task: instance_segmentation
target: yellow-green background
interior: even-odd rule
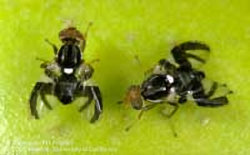
[[[150,154],[154,153],[161,154],[201,154],[205,155],[220,154],[250,154],[250,105],[249,101],[250,83],[249,79],[250,75],[250,1],[246,0],[159,0],[70,0],[0,0],[0,116],[0,154],[59,154],[70,154]],[[158,108],[146,113],[141,121],[132,128],[130,132],[125,132],[124,128],[135,118],[136,112],[116,104],[123,96],[128,86],[134,83],[138,83],[144,79],[143,73],[152,66],[161,58],[168,57],[170,49],[175,45],[188,40],[199,40],[209,44],[212,50],[209,61],[202,69],[206,71],[208,78],[228,84],[235,93],[229,97],[231,105],[212,109],[199,107],[192,103],[183,105],[170,121],[161,115]],[[100,62],[93,64],[95,68],[94,80],[100,87],[103,94],[104,113],[99,121],[95,124],[89,124],[91,108],[81,114],[76,111],[82,100],[78,100],[68,106],[63,106],[55,98],[50,98],[54,111],[43,110],[41,119],[37,121],[31,118],[28,103],[29,95],[35,83],[39,79],[43,72],[39,67],[41,62],[35,60],[36,56],[49,60],[53,58],[52,48],[44,42],[45,37],[59,45],[58,32],[65,27],[64,20],[73,20],[75,24],[82,32],[91,20],[94,24],[89,33],[88,42],[84,56],[87,61],[100,58]],[[63,148],[83,148],[82,152],[63,151]],[[173,136],[170,123],[174,126],[178,135],[177,139]],[[135,60],[134,55],[139,55],[141,65]],[[29,150],[41,148],[36,152]],[[206,120],[211,120],[206,124],[202,123]]]

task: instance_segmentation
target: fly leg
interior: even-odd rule
[[[52,85],[54,84],[50,83],[37,82],[32,91],[31,94],[29,102],[30,104],[31,115],[35,117],[35,119],[39,119],[39,116],[36,108],[37,104],[37,99],[39,95],[44,96],[45,93],[46,94],[52,94],[53,89]],[[50,105],[49,104],[46,99],[44,101],[43,98],[44,100],[43,96],[42,99],[44,103],[47,107],[47,108],[52,109]],[[41,95],[42,93],[43,95]]]
[[[144,112],[148,111],[148,110],[152,109],[157,105],[161,103],[152,103],[150,104],[149,104],[145,106],[144,106],[140,109],[140,113],[138,115],[138,119],[140,120]]]
[[[95,107],[94,114],[91,119],[90,122],[93,123],[97,120],[99,119],[99,117],[103,110],[102,99],[101,93],[99,87],[95,86],[84,86],[80,87],[79,93],[78,91],[79,96],[86,97],[88,97],[88,99],[84,105],[79,109],[80,112],[86,108],[91,104],[92,100],[96,101],[95,102]]]
[[[87,37],[89,29],[93,24],[94,23],[90,22],[89,23],[85,31],[84,35],[85,39],[80,41],[80,48],[82,52],[85,50],[86,42]]]
[[[169,118],[170,118],[175,114],[179,107],[177,103],[171,103],[169,102],[170,105],[174,107],[174,109],[168,114],[163,114],[166,116]]]
[[[52,46],[53,50],[55,55],[57,55],[58,49],[56,45],[51,42],[47,39],[45,39],[45,42]]]
[[[228,104],[228,100],[226,96],[224,96],[213,98],[211,99],[210,97],[214,94],[216,89],[217,89],[217,83],[214,83],[209,92],[207,93],[209,94],[205,94],[204,90],[201,83],[199,85],[197,82],[196,87],[199,88],[197,87],[202,88],[200,91],[194,93],[193,96],[193,97],[195,101],[199,106],[210,107],[217,107],[222,106]]]

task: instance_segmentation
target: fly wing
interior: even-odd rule
[[[226,84],[222,84],[214,81],[212,81],[208,79],[204,79],[202,82],[205,92],[206,95],[211,98],[215,98],[223,96],[225,96],[232,93],[232,91],[228,88]]]
[[[189,41],[180,44],[174,47],[171,51],[173,57],[176,63],[179,64],[180,67],[189,68],[200,68],[201,65],[206,63],[207,60],[210,54],[210,50],[209,46],[204,43],[203,43],[196,41]]]
[[[234,93],[228,88],[226,84],[222,84],[217,82],[206,79],[204,79],[200,85],[191,91],[189,91],[183,92],[183,95],[186,95],[186,99],[190,101],[196,101],[205,102],[210,101],[212,102],[218,100],[216,99],[220,100],[222,99],[223,100],[227,98],[225,97],[229,94]],[[194,99],[193,95],[196,94],[195,96],[197,96]]]

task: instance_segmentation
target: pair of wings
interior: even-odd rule
[[[188,41],[175,46],[171,49],[171,55],[173,60],[169,60],[172,61],[173,61],[179,65],[179,67],[188,67],[189,64],[192,69],[198,69],[204,64],[205,64],[209,57],[210,53],[210,47],[204,43],[203,43],[196,41]]]
[[[189,64],[193,70],[194,69],[198,70],[202,65],[206,63],[210,55],[210,47],[207,45],[203,43],[195,41],[188,41],[174,47],[171,51],[172,56],[175,61],[179,66],[180,67],[182,67],[183,64],[185,68],[186,63],[190,63]],[[210,79],[205,78],[204,80],[203,78],[202,84],[206,93],[208,93],[211,89],[215,89],[216,93],[212,96],[214,97],[223,96],[232,92],[227,88],[226,84],[220,84],[214,81],[208,80]]]
[[[172,56],[169,60],[170,63],[174,64],[178,67],[182,67],[184,68],[194,70],[192,69],[199,70],[200,67],[205,64],[209,58],[210,54],[210,47],[207,45],[203,43],[196,41],[188,41],[175,46],[171,49],[171,56]],[[226,94],[231,91],[225,86],[227,85],[224,84],[217,84],[215,96],[225,95]],[[209,92],[209,91],[213,86],[217,82],[209,80],[210,79],[205,78],[202,82],[205,92]]]

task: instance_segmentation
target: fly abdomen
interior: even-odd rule
[[[77,79],[76,79],[74,75],[70,75],[65,74],[61,75],[56,84],[55,89],[55,93],[58,98],[63,104],[67,104],[71,103],[74,99],[75,98],[74,95],[77,89],[78,85]]]

